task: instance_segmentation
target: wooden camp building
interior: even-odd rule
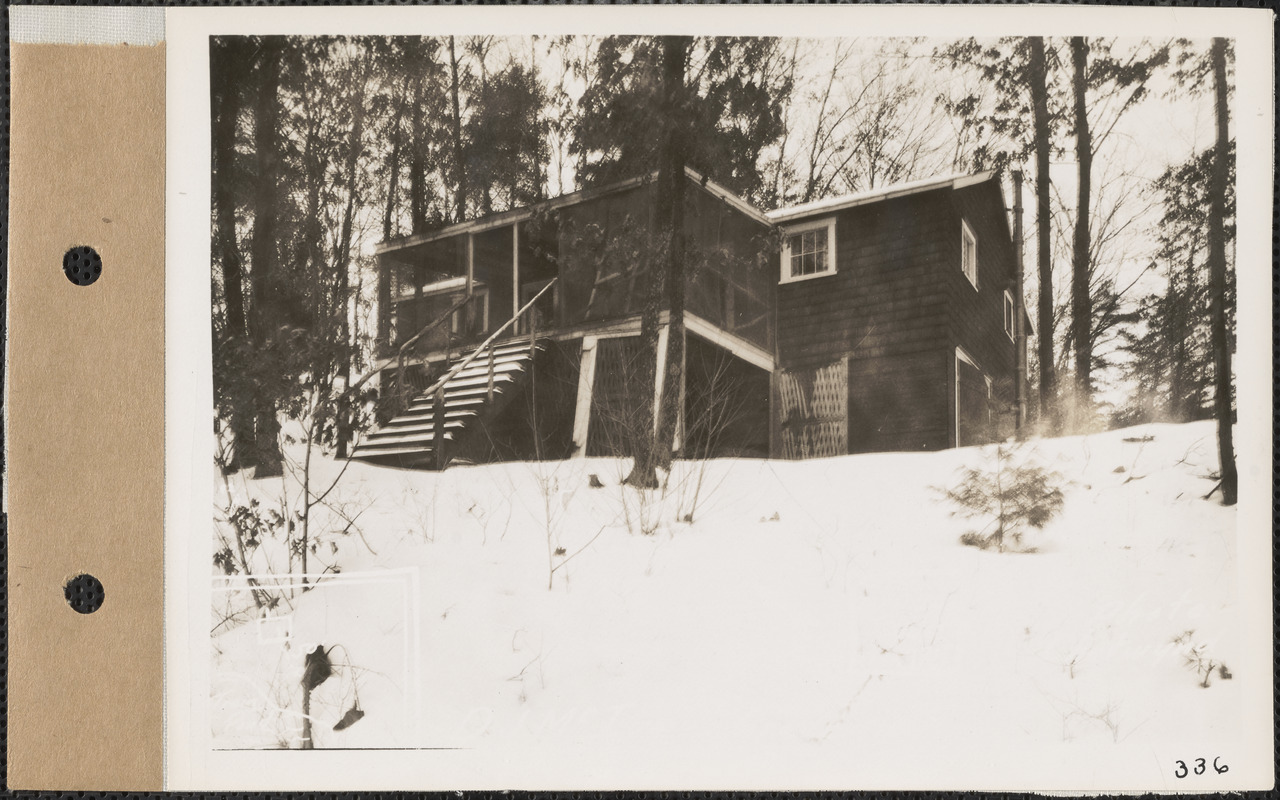
[[[931,450],[984,442],[1007,433],[1012,419],[1016,308],[1014,248],[999,181],[991,173],[931,180],[764,213],[712,181],[688,169],[685,207],[686,265],[685,357],[675,447],[683,455],[799,458],[894,450]],[[378,427],[357,443],[353,457],[406,466],[441,468],[451,462],[624,455],[641,430],[643,360],[654,355],[640,344],[641,318],[654,248],[655,180],[650,176],[603,186],[380,245]],[[663,311],[655,370],[662,377],[669,328]]]

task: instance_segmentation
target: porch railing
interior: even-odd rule
[[[488,351],[487,387],[487,401],[492,402],[494,392],[495,372],[495,355],[492,345],[499,338],[529,311],[545,293],[554,287],[559,278],[553,278],[510,319],[488,336],[482,343],[439,378],[423,393],[433,397],[433,455],[438,470],[445,467],[444,440],[445,404],[444,389],[446,384],[467,367],[483,352]],[[537,330],[537,314],[530,315],[530,326],[529,341],[531,354],[536,344]]]
[[[464,295],[444,313],[425,326],[399,346],[396,357],[397,367],[396,380],[398,401],[397,410],[403,410],[407,405],[408,398],[406,394],[406,354],[412,346],[444,323],[450,320],[471,302],[481,295],[475,294]],[[451,356],[452,344],[452,336],[446,333],[446,363]]]

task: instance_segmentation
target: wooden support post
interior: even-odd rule
[[[687,354],[688,350],[687,331],[682,328],[681,335],[684,339],[684,345],[681,349],[681,355],[682,359],[678,400],[676,407],[677,418],[674,432],[672,449],[673,453],[680,452],[684,445],[684,437],[687,376]]]
[[[491,405],[493,403],[495,376],[495,347],[490,345],[488,353],[487,393],[487,403]]]
[[[781,409],[779,398],[779,371],[776,367],[769,372],[769,457],[775,459],[781,458],[781,421],[780,417]]]
[[[425,267],[418,265],[413,269],[414,279],[413,325],[412,330],[419,330],[425,324],[421,318],[423,314],[423,285],[425,281]]]
[[[596,337],[583,337],[579,372],[573,431],[573,440],[574,448],[572,457],[576,458],[585,457],[586,453],[590,422],[594,383],[594,378],[598,348]]]
[[[398,416],[407,407],[408,399],[406,387],[405,360],[403,350],[397,355],[396,392],[397,398],[392,416]]]
[[[521,305],[520,298],[519,259],[519,223],[513,223],[512,230],[512,308],[511,312],[514,319]]]
[[[654,411],[653,418],[655,436],[659,428],[659,422],[661,414],[665,377],[665,366],[670,325],[660,326],[658,338],[656,360]]]
[[[468,300],[474,296],[474,262],[475,246],[473,233],[468,233],[466,239],[465,293]],[[468,302],[465,308],[462,327],[464,336],[470,336],[474,333],[475,316],[473,304]]]
[[[530,325],[530,358],[533,358],[537,332],[538,320],[538,310],[536,304],[528,309]]]
[[[445,466],[445,392],[444,387],[442,384],[436,391],[433,402],[433,454],[436,470],[443,470]]]

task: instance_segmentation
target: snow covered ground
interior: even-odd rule
[[[353,463],[310,522],[316,546],[307,571],[328,574],[306,593],[279,577],[259,579],[282,599],[274,609],[223,621],[229,610],[252,608],[244,577],[214,569],[212,743],[225,748],[300,746],[304,657],[323,645],[335,671],[310,697],[316,748],[451,747],[532,753],[582,749],[696,759],[710,746],[742,752],[810,752],[818,762],[886,748],[1000,752],[1011,747],[1163,742],[1232,736],[1240,716],[1239,679],[1229,679],[1238,655],[1235,511],[1203,497],[1214,485],[1216,445],[1210,422],[1179,426],[1152,425],[1084,437],[1036,441],[1028,446],[1067,479],[1065,512],[1031,540],[1034,553],[982,551],[958,542],[971,523],[952,517],[937,488],[954,484],[957,469],[981,458],[978,450],[856,456],[799,462],[723,461],[679,466],[664,500],[619,487],[626,464],[604,459],[459,467],[435,474]],[[237,502],[298,503],[297,483],[233,477],[228,485]],[[268,537],[251,557],[257,571],[283,573],[288,562],[282,541]],[[320,457],[313,465],[312,487],[327,487],[344,464]],[[1207,689],[1187,658],[1214,661]],[[691,522],[683,521],[699,474],[703,480]],[[332,727],[355,707],[364,715],[343,731]]]

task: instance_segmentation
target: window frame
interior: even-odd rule
[[[979,290],[978,267],[978,238],[972,228],[966,220],[962,218],[961,245],[961,270],[965,277],[971,284],[975,290]],[[967,244],[972,241],[973,258],[972,263],[972,275],[967,267],[966,260]]]
[[[837,274],[836,225],[836,216],[831,216],[794,225],[782,227],[783,237],[780,261],[780,284],[793,283]],[[793,237],[808,231],[826,229],[827,245],[826,270],[804,275],[791,275],[791,247],[790,242]]]

